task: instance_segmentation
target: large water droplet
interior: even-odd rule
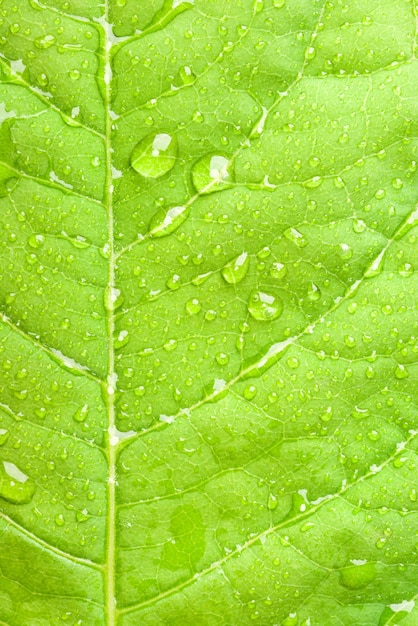
[[[180,206],[176,206],[168,209],[161,209],[152,217],[149,228],[149,234],[155,237],[162,237],[168,235],[177,229],[187,218],[190,211],[190,207]]]
[[[232,165],[228,157],[221,155],[207,155],[202,158],[193,166],[192,173],[192,179],[195,189],[202,194],[208,194],[223,190],[231,187],[234,181]]]
[[[36,488],[35,483],[15,465],[9,462],[3,461],[0,465],[0,496],[11,503],[18,504],[24,504],[30,502],[35,492]]]
[[[283,231],[286,238],[297,246],[297,247],[302,248],[308,245],[308,241],[304,235],[299,231],[295,228],[291,227]]]
[[[270,321],[279,317],[283,310],[283,302],[278,296],[258,290],[254,290],[250,296],[248,304],[248,310],[254,319],[261,321]]]
[[[248,253],[244,252],[238,256],[234,259],[229,262],[222,270],[222,275],[225,281],[230,284],[237,284],[241,282],[247,274],[249,267],[249,261]]]
[[[141,175],[148,178],[157,178],[162,176],[169,172],[173,167],[176,161],[178,148],[177,139],[167,133],[156,133],[154,132],[141,139],[134,149],[131,155],[131,165]]]

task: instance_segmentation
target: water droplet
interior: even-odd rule
[[[3,461],[0,465],[0,496],[11,503],[18,504],[24,504],[30,502],[35,492],[36,488],[35,483],[15,465],[9,462]]]
[[[165,0],[163,5],[160,10],[157,11],[153,17],[151,22],[147,24],[144,30],[148,33],[158,31],[162,29],[173,20],[175,16],[193,7],[194,0]]]
[[[126,345],[129,341],[130,338],[127,330],[120,330],[116,335],[114,341],[114,347],[115,349],[119,349]]]
[[[278,296],[258,290],[254,290],[250,296],[248,304],[248,310],[254,319],[261,321],[270,321],[279,317],[283,310],[283,302]]]
[[[237,284],[241,282],[244,278],[248,272],[249,266],[250,261],[247,253],[245,251],[234,259],[229,262],[222,270],[222,275],[225,281],[230,284]]]
[[[308,245],[308,241],[302,233],[296,229],[291,227],[283,231],[286,238],[297,246],[297,247],[302,248]]]
[[[276,496],[274,494],[270,493],[269,493],[267,506],[269,510],[274,510],[277,508],[278,504],[278,500]]]
[[[36,249],[41,247],[45,244],[45,239],[43,235],[39,234],[33,234],[31,235],[30,235],[27,241],[28,241],[29,246]]]
[[[309,286],[307,293],[307,297],[309,301],[314,302],[318,301],[321,297],[321,292],[318,286],[313,283],[312,282]]]
[[[55,517],[55,524],[60,527],[64,526],[65,522],[64,516],[61,514],[57,514]]]
[[[376,569],[374,563],[366,563],[364,564],[351,566],[344,568],[340,571],[340,584],[351,589],[356,589],[364,587],[375,579],[377,575]]]
[[[395,372],[395,377],[398,379],[403,379],[408,377],[409,375],[409,373],[407,369],[404,365],[400,364],[398,364],[396,369]]]
[[[278,279],[282,278],[286,275],[287,271],[287,267],[282,263],[278,262],[274,262],[271,267],[269,271],[270,275],[274,278]]]
[[[313,189],[319,187],[323,182],[323,178],[320,176],[315,176],[310,179],[304,182],[304,186],[309,189]]]
[[[273,5],[274,7],[279,9],[284,7],[286,3],[286,0],[273,0]]]
[[[154,132],[141,139],[134,149],[131,155],[131,166],[141,175],[148,178],[157,178],[162,176],[169,172],[174,166],[176,161],[178,148],[177,139],[167,133],[156,133]]]
[[[186,308],[187,312],[191,315],[195,315],[201,311],[201,304],[199,300],[195,298],[191,298],[193,299],[188,300],[186,304]]]
[[[339,256],[344,260],[348,260],[352,257],[353,253],[352,249],[349,245],[345,243],[341,243],[339,246],[338,251]]]
[[[5,429],[1,428],[0,429],[0,445],[4,445],[6,442],[10,435],[9,431]]]
[[[168,209],[161,209],[152,217],[149,228],[149,233],[154,237],[162,237],[168,235],[176,230],[187,218],[190,211],[189,207],[181,206],[176,206]]]
[[[42,49],[47,49],[54,45],[56,41],[55,37],[52,35],[44,35],[46,36],[39,37],[35,39],[34,43],[37,48]]]
[[[73,419],[77,422],[81,423],[84,422],[88,414],[89,406],[88,404],[84,404],[83,406],[79,407],[76,411],[73,416]]]
[[[202,158],[193,166],[192,173],[192,180],[196,191],[202,194],[207,194],[217,192],[231,187],[234,181],[232,166],[228,157],[221,155],[207,155]]]
[[[398,270],[399,274],[403,277],[407,277],[411,276],[414,272],[414,268],[411,263],[405,262],[398,267]]]
[[[193,83],[196,79],[196,77],[189,66],[182,66],[179,71],[179,75],[184,85],[189,85]]]

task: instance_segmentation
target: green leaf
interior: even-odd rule
[[[247,626],[416,625],[417,617],[418,248],[417,243],[418,80],[416,0],[339,1],[299,0],[186,1],[94,0],[1,0],[0,5],[0,352],[0,622],[9,626]]]

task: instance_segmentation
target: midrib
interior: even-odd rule
[[[109,0],[105,0],[104,47],[104,59],[105,111],[106,122],[105,133],[106,165],[106,186],[105,201],[108,213],[108,238],[109,252],[108,291],[109,295],[107,305],[108,359],[108,370],[106,391],[108,426],[108,431],[106,435],[106,450],[109,469],[107,485],[107,513],[106,536],[106,559],[104,573],[105,610],[107,626],[115,626],[116,622],[115,579],[116,521],[115,508],[116,471],[116,448],[112,445],[111,438],[115,425],[115,406],[114,401],[115,381],[113,340],[114,336],[114,317],[112,293],[115,287],[115,262],[113,228],[113,192],[112,169],[111,132],[112,121],[110,116],[111,96],[110,82],[112,74],[111,67],[111,40],[109,34]]]

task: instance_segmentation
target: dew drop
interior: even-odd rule
[[[156,178],[166,175],[174,166],[176,161],[178,149],[178,144],[176,138],[167,133],[158,133],[152,132],[138,142],[131,155],[131,164],[134,170],[143,176],[149,178]]]
[[[123,347],[128,343],[130,338],[129,334],[127,330],[120,330],[115,336],[114,343],[114,347],[115,349],[119,349]]]
[[[414,270],[414,268],[411,263],[405,262],[398,267],[398,270],[399,274],[403,277],[409,277],[413,274]]]
[[[248,310],[254,319],[261,321],[270,321],[279,317],[283,310],[283,302],[278,296],[258,290],[254,290],[250,296],[248,304]]]
[[[280,9],[284,7],[286,3],[286,0],[273,0],[273,6],[278,9]]]
[[[15,465],[9,462],[3,461],[0,465],[0,496],[6,500],[14,504],[24,504],[30,502],[35,492],[36,488],[35,483]]]
[[[192,173],[192,180],[196,191],[202,194],[208,194],[223,190],[231,187],[234,181],[233,170],[229,158],[223,155],[207,155],[202,158],[193,166]]]
[[[398,379],[403,379],[408,377],[409,375],[409,373],[407,369],[404,365],[400,364],[398,364],[396,369],[395,372],[395,377]]]
[[[190,211],[189,207],[181,206],[176,206],[168,209],[161,209],[152,217],[149,228],[149,234],[154,237],[162,237],[170,234],[176,230],[187,218]]]
[[[189,66],[182,66],[179,71],[179,75],[184,85],[189,85],[193,83],[196,79],[196,77]]]
[[[278,279],[282,278],[286,275],[287,271],[287,267],[282,263],[278,262],[274,262],[270,268],[269,272],[271,277]]]
[[[186,308],[187,312],[191,315],[195,315],[199,313],[201,310],[201,305],[200,301],[196,298],[191,298],[193,299],[188,300],[186,304]]]
[[[0,446],[5,444],[8,439],[10,435],[9,431],[5,429],[0,428]]]
[[[278,500],[276,496],[274,494],[270,493],[269,493],[267,506],[269,510],[274,510],[277,508],[278,504]]]
[[[297,246],[297,247],[302,248],[308,245],[308,241],[304,235],[299,231],[292,227],[285,230],[284,234],[286,238]]]
[[[29,246],[35,249],[41,248],[44,244],[45,243],[45,239],[43,235],[39,234],[34,234],[30,235],[27,241],[28,241]]]
[[[37,48],[42,49],[47,49],[54,45],[56,41],[55,37],[52,35],[44,35],[46,36],[39,37],[35,39],[34,43]]]
[[[76,412],[74,413],[73,418],[76,422],[80,423],[84,422],[87,417],[89,408],[88,404],[84,404],[83,406],[78,408]]]
[[[241,282],[245,277],[248,271],[250,261],[247,253],[245,251],[234,259],[229,262],[222,270],[222,275],[225,281],[229,284],[237,284]]]
[[[318,286],[313,283],[312,282],[309,286],[307,293],[307,299],[312,302],[317,302],[321,297],[321,292]]]

